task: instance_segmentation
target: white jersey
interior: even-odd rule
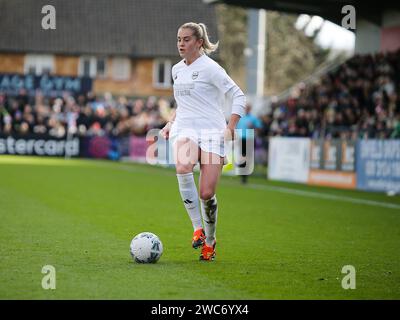
[[[177,128],[208,129],[223,129],[227,126],[223,111],[224,96],[226,92],[236,85],[220,65],[205,54],[204,54],[187,66],[183,60],[173,66],[172,71],[174,94],[177,105],[175,123]]]

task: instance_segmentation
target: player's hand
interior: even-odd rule
[[[168,139],[169,138],[169,134],[172,124],[173,123],[169,121],[165,126],[161,129],[160,134],[164,139]]]
[[[235,129],[228,126],[225,130],[224,133],[224,137],[225,141],[233,141],[235,137]]]

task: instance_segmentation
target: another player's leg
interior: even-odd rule
[[[202,162],[200,166],[201,173],[200,174],[200,192],[201,212],[203,217],[205,234],[206,236],[205,243],[202,248],[202,253],[199,259],[209,261],[215,259],[216,230],[218,210],[218,206],[216,194],[216,188],[221,172],[224,158],[214,153],[208,153],[202,150],[201,151]],[[207,163],[204,163],[203,159],[208,159]]]
[[[240,168],[245,168],[247,164],[247,142],[246,138],[241,138],[239,144],[240,142],[241,146],[240,151],[241,149],[240,156],[240,164],[237,166]],[[246,185],[248,178],[247,174],[242,174],[240,175],[241,179],[241,183]]]
[[[181,197],[192,224],[194,231],[192,241],[192,245],[195,249],[199,247],[204,243],[205,237],[202,224],[202,218],[200,212],[197,188],[194,180],[193,169],[198,160],[198,146],[190,139],[186,138],[177,141],[174,146],[174,152],[177,176]]]

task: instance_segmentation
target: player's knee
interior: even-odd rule
[[[203,200],[207,200],[213,197],[215,193],[215,192],[216,191],[211,188],[205,188],[200,190],[200,198]]]
[[[176,170],[177,174],[184,174],[188,173],[193,172],[193,165],[187,164],[177,164],[176,166]]]

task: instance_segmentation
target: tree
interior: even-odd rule
[[[233,79],[237,82],[240,87],[245,88],[246,77],[245,72],[246,60],[245,62],[244,51],[247,45],[247,11],[240,7],[224,5],[225,4],[216,5],[217,10],[218,28],[220,45],[219,56],[220,54],[221,63]]]
[[[324,49],[315,43],[315,39],[317,32],[311,37],[306,36],[303,30],[297,30],[294,25],[297,19],[297,15],[292,15],[271,11],[267,11],[267,39],[266,62],[266,94],[276,94],[284,90],[303,79],[314,72],[328,57],[329,50]]]
[[[303,30],[296,30],[295,25],[297,15],[288,14],[271,11],[267,11],[266,53],[266,80],[265,93],[268,95],[275,95],[295,84],[314,72],[320,64],[324,62],[328,57],[329,51],[318,46],[315,42],[316,33],[311,37],[306,36]],[[218,28],[221,48],[220,53],[221,63],[236,82],[243,88],[245,88],[246,75],[245,70],[246,61],[244,55],[244,50],[247,46],[247,9],[221,4],[217,6]]]

